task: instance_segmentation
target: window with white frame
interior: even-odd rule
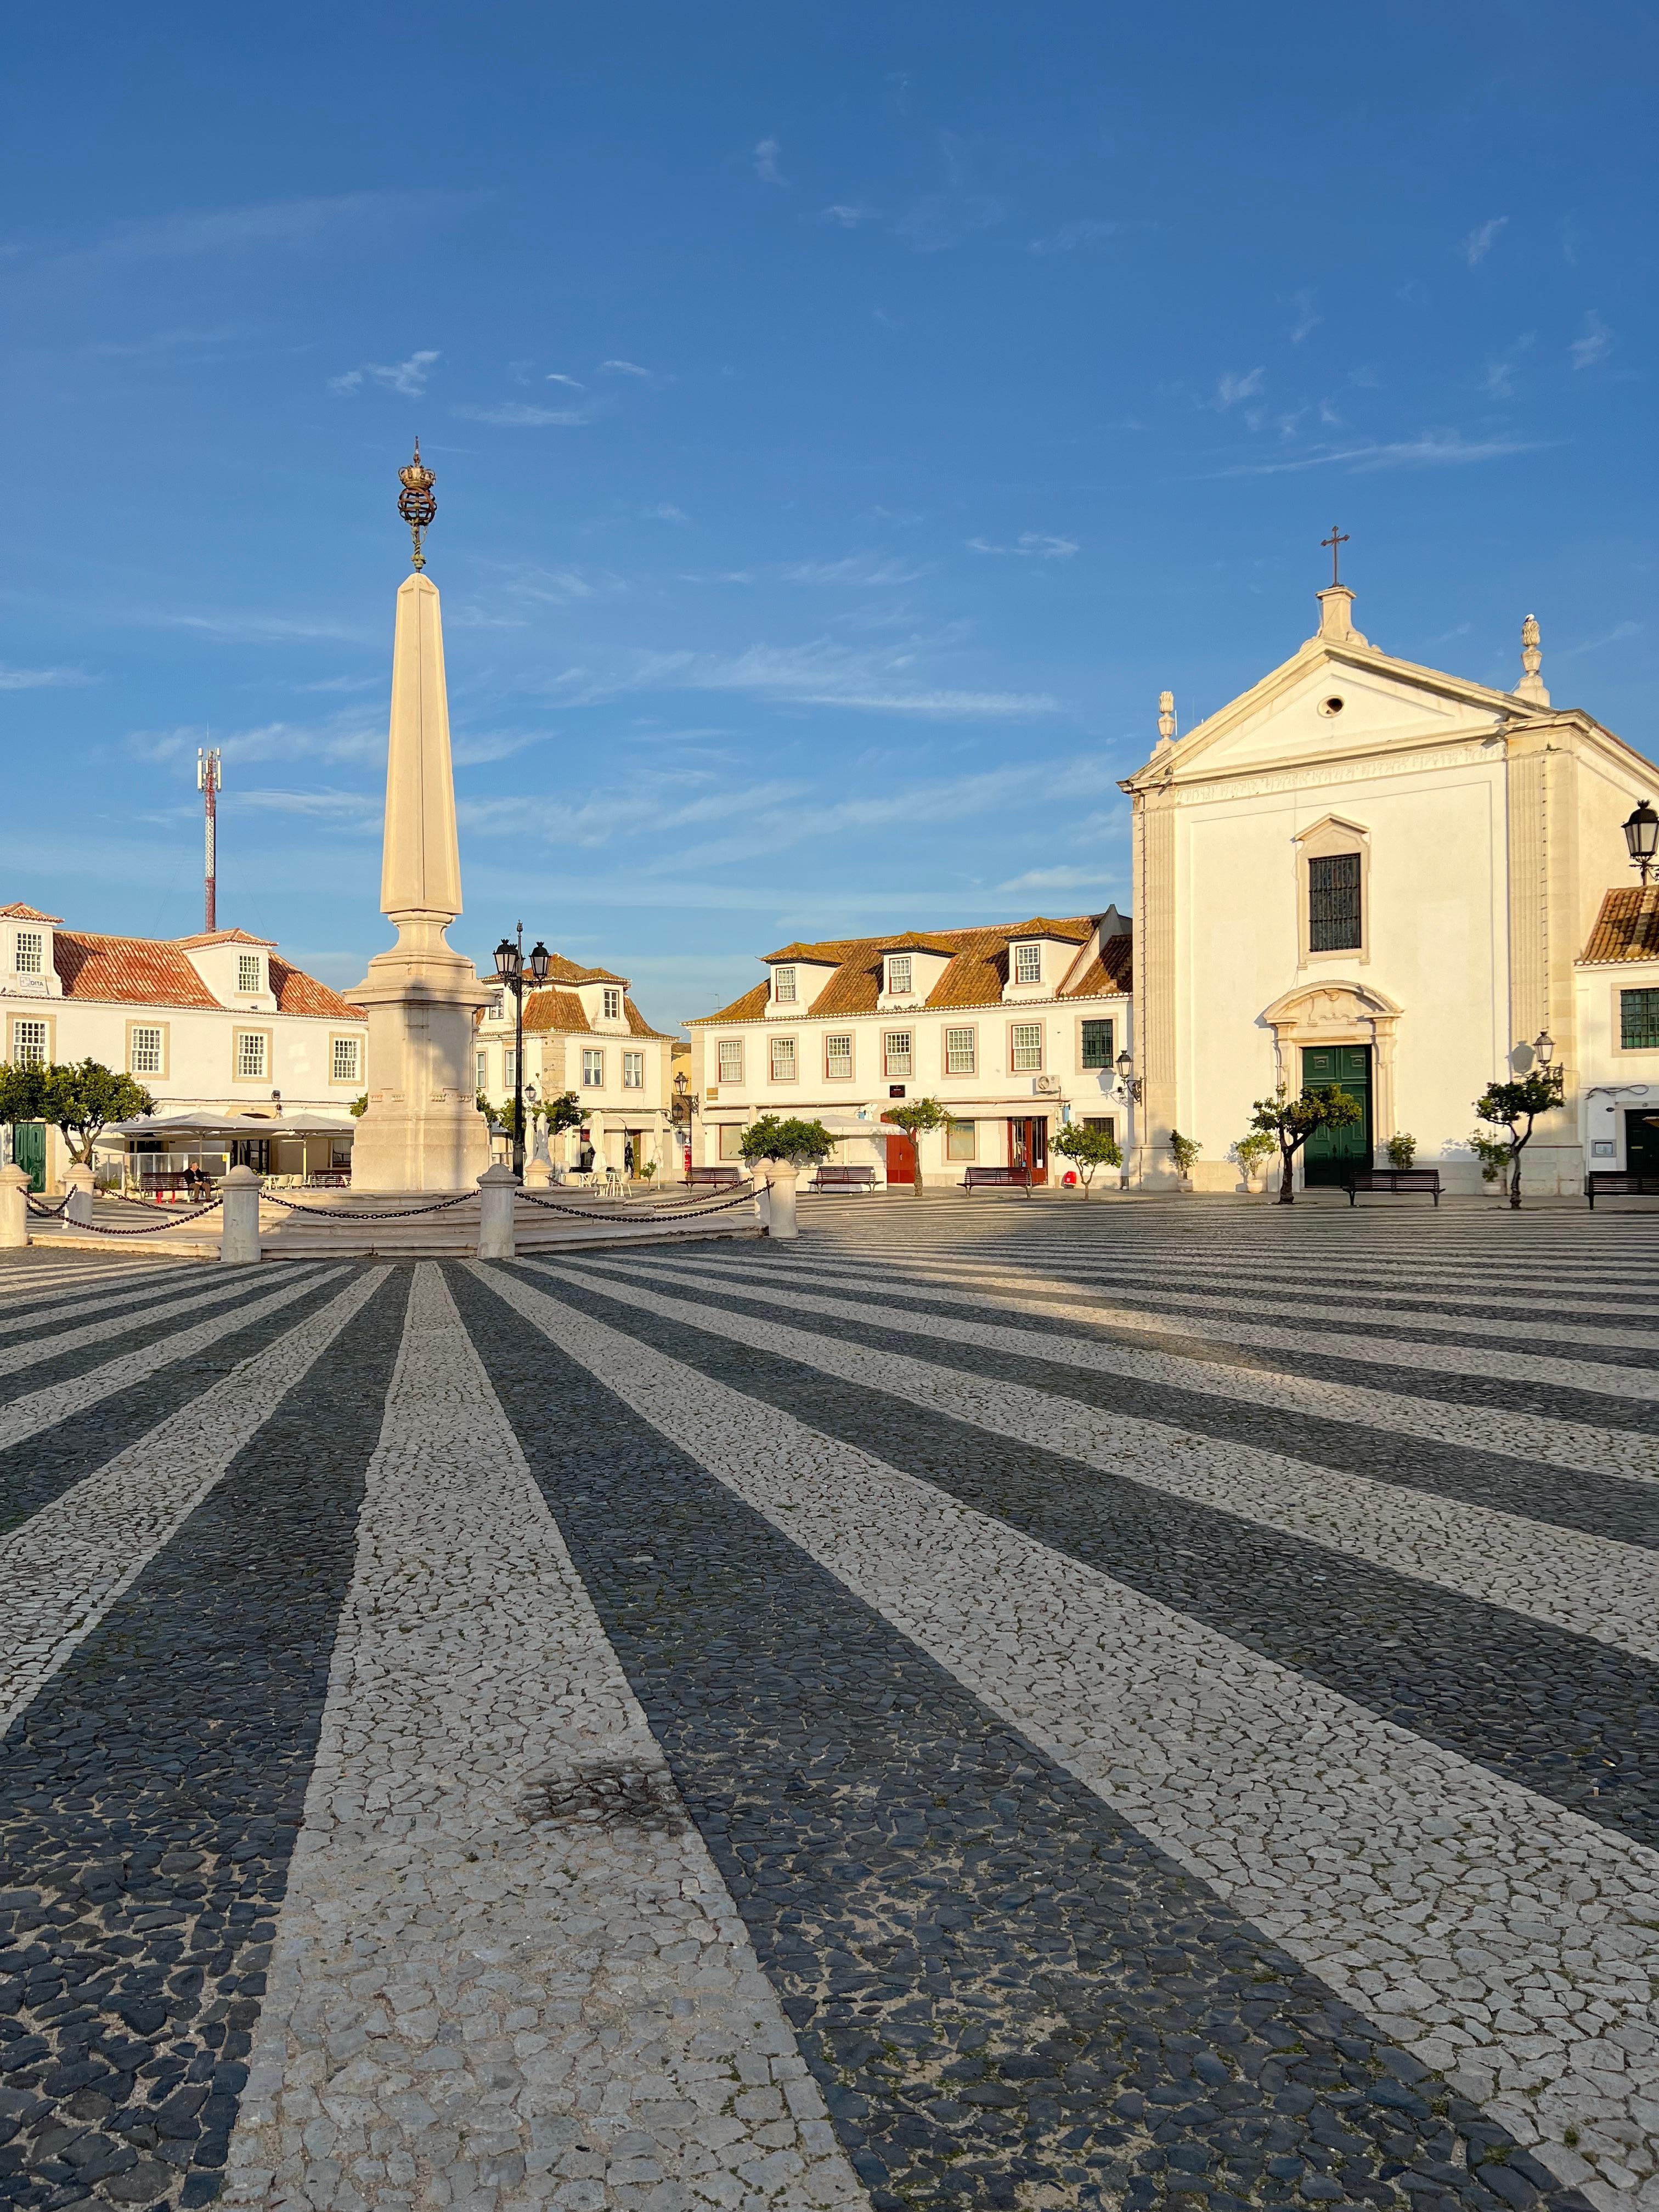
[[[1042,981],[1042,948],[1040,943],[1023,942],[1014,945],[1014,981],[1018,985],[1036,984]]]
[[[947,1027],[945,1035],[945,1055],[944,1073],[951,1076],[971,1076],[976,1073],[976,1032],[970,1027]]]
[[[489,1065],[487,1051],[480,1050],[475,1054],[475,1091],[488,1091],[488,1070]]]
[[[623,1085],[624,1089],[642,1090],[645,1085],[645,1054],[638,1050],[625,1050],[623,1054]]]
[[[15,935],[15,969],[17,974],[37,975],[44,973],[45,957],[45,938],[41,932],[19,930]]]
[[[603,1018],[609,1020],[620,1019],[622,1013],[622,1002],[623,995],[619,988],[605,987],[602,994]]]
[[[49,1029],[46,1021],[14,1018],[12,1024],[12,1061],[18,1066],[46,1065],[49,1043]]]
[[[976,1136],[977,1133],[976,1124],[971,1121],[952,1121],[945,1129],[945,1158],[948,1162],[973,1162],[977,1157]]]
[[[887,989],[890,995],[908,995],[913,989],[913,962],[910,955],[890,954],[887,958]]]
[[[236,1076],[242,1079],[267,1079],[269,1073],[269,1038],[264,1031],[246,1030],[235,1032],[234,1066]]]
[[[243,993],[258,993],[262,988],[261,963],[258,955],[244,953],[238,956],[238,991]]]
[[[773,1082],[793,1082],[797,1077],[797,1040],[793,1036],[775,1036],[769,1040],[770,1050],[770,1076]]]
[[[354,1036],[337,1036],[331,1042],[331,1078],[334,1082],[356,1084],[360,1079],[361,1054],[361,1040]]]
[[[584,1087],[602,1087],[604,1081],[604,1055],[602,1050],[595,1048],[584,1048],[582,1054],[582,1066],[581,1080]]]
[[[776,1003],[795,1003],[797,1000],[797,971],[793,966],[777,966],[774,970],[774,997]]]
[[[824,1042],[824,1070],[826,1078],[831,1079],[850,1079],[854,1073],[854,1040],[852,1033],[833,1033],[826,1036]]]
[[[1042,1071],[1043,1030],[1041,1023],[1021,1023],[1012,1025],[1010,1033],[1011,1066],[1015,1072]]]
[[[721,1124],[718,1128],[718,1154],[721,1161],[737,1161],[742,1158],[741,1144],[743,1131],[740,1124]]]
[[[884,1068],[885,1076],[890,1079],[908,1078],[913,1073],[912,1034],[908,1030],[884,1032],[883,1039]]]
[[[495,990],[489,994],[487,1007],[487,1017],[492,1020],[502,1018],[504,1012],[504,993]]]
[[[161,1025],[135,1024],[131,1030],[129,1045],[129,1070],[134,1076],[159,1076],[163,1073],[165,1062],[164,1032]]]
[[[503,1072],[503,1089],[510,1092],[515,1088],[518,1079],[518,1056],[515,1048],[504,1046],[502,1056]]]
[[[717,1053],[720,1085],[742,1084],[744,1080],[744,1045],[742,1040],[723,1040],[718,1043]]]

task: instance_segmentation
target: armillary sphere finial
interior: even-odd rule
[[[422,535],[435,518],[436,503],[433,490],[435,477],[422,461],[416,437],[412,461],[398,471],[402,489],[398,501],[399,514],[410,528],[413,543],[411,564],[418,572],[426,566],[422,546]]]

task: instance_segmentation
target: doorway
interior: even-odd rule
[[[1358,1101],[1362,1109],[1361,1121],[1340,1129],[1320,1128],[1310,1136],[1304,1150],[1304,1187],[1346,1187],[1353,1170],[1370,1166],[1373,1158],[1371,1047],[1347,1045],[1301,1049],[1303,1088],[1335,1085]]]
[[[13,1163],[29,1176],[32,1191],[44,1192],[46,1182],[46,1126],[43,1121],[21,1121],[12,1125]]]
[[[1648,1109],[1626,1110],[1626,1166],[1628,1172],[1659,1176],[1659,1112]]]
[[[1047,1117],[1011,1117],[1008,1121],[1009,1166],[1022,1175],[1028,1166],[1033,1185],[1047,1185]]]
[[[917,1170],[917,1153],[915,1139],[910,1135],[893,1130],[885,1135],[887,1184],[915,1185]]]

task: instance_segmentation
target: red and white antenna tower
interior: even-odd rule
[[[222,758],[219,748],[198,749],[198,784],[204,797],[204,927],[209,933],[216,931],[216,796],[222,786]]]

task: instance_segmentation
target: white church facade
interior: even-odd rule
[[[1350,1144],[1310,1149],[1308,1181],[1340,1182],[1351,1152],[1369,1165],[1398,1133],[1415,1138],[1418,1164],[1437,1166],[1448,1190],[1480,1188],[1479,1165],[1468,1146],[1475,1101],[1490,1081],[1529,1067],[1539,1037],[1566,1075],[1564,1109],[1540,1121],[1528,1156],[1527,1187],[1538,1194],[1583,1188],[1589,1091],[1651,1066],[1659,1101],[1659,1051],[1608,1067],[1619,1014],[1607,988],[1586,983],[1584,964],[1607,896],[1627,865],[1622,823],[1659,785],[1659,770],[1582,709],[1554,708],[1541,679],[1537,624],[1527,618],[1520,681],[1508,692],[1405,662],[1372,646],[1352,624],[1352,592],[1340,584],[1320,592],[1321,628],[1295,655],[1200,726],[1177,738],[1168,694],[1152,756],[1123,786],[1133,809],[1136,1064],[1142,1091],[1133,1175],[1144,1184],[1172,1180],[1170,1133],[1197,1140],[1196,1188],[1237,1189],[1236,1146],[1255,1101],[1276,1088],[1337,1080],[1360,1097],[1365,1119]]]

